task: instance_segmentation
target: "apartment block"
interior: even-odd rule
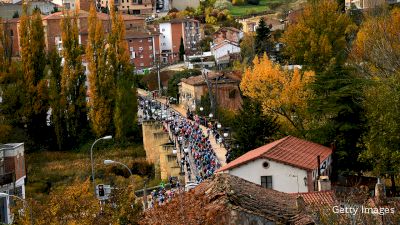
[[[26,170],[24,152],[24,143],[10,143],[8,144],[0,144],[0,192],[9,194],[10,195],[14,195],[23,199],[25,198],[25,186]],[[16,200],[15,197],[0,197],[0,223],[11,224],[12,222],[12,215],[10,209],[10,205]]]
[[[131,61],[135,66],[136,71],[140,74],[145,73],[151,68],[154,67],[157,54],[160,52],[159,45],[159,33],[153,32],[144,29],[138,30],[140,29],[127,30],[126,35],[126,39],[128,43],[129,52]]]
[[[123,13],[123,14],[142,15],[148,15],[152,14],[153,10],[153,5],[152,0],[114,0],[114,5],[119,9],[117,10]],[[99,0],[99,2],[102,8],[108,8],[110,4],[109,0]]]
[[[181,41],[181,38],[183,38],[184,46],[186,55],[191,55],[201,50],[197,49],[197,45],[203,36],[199,21],[191,19],[175,19],[168,21],[159,23],[160,40],[160,44],[161,54],[160,58],[162,63],[171,63],[175,62],[179,60],[179,49]]]

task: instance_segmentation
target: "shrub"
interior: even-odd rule
[[[219,10],[227,9],[232,6],[232,3],[226,0],[217,0],[214,5],[215,8]]]

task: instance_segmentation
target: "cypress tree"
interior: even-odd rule
[[[255,50],[256,54],[260,56],[264,54],[266,52],[268,55],[272,50],[273,45],[270,39],[271,37],[271,33],[269,28],[265,22],[263,18],[261,18],[259,22],[258,27],[256,30],[255,43]]]
[[[183,37],[181,37],[179,51],[179,55],[180,61],[183,61],[184,59],[185,51],[184,46]]]

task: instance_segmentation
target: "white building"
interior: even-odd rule
[[[216,60],[217,64],[220,64],[219,60],[225,56],[236,53],[240,53],[240,47],[238,43],[230,41],[226,39],[225,40],[217,44],[213,44],[211,47],[211,52],[214,56]]]
[[[310,192],[318,190],[317,184],[318,176],[318,156],[320,160],[320,175],[330,176],[331,170],[331,158],[332,150],[327,147],[290,136],[286,137],[253,150],[245,154],[221,168],[216,172],[227,173],[237,176],[244,179],[262,186],[268,188],[287,193]]]

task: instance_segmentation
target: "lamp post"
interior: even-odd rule
[[[16,198],[20,200],[24,203],[24,208],[29,208],[30,213],[30,217],[31,225],[35,224],[33,222],[33,216],[32,209],[29,205],[26,200],[16,195],[9,194],[5,193],[0,193],[0,197],[12,197]]]
[[[96,197],[96,192],[95,175],[94,169],[93,154],[93,148],[96,143],[101,140],[107,140],[112,139],[112,136],[110,135],[106,136],[105,136],[94,141],[94,143],[92,144],[90,152],[91,162],[92,178],[94,190],[94,194]]]
[[[128,169],[130,168],[126,165],[120,162],[119,162],[112,160],[104,160],[104,164],[107,165],[114,164],[118,164],[124,166],[129,172],[131,176],[133,175],[131,169]]]

